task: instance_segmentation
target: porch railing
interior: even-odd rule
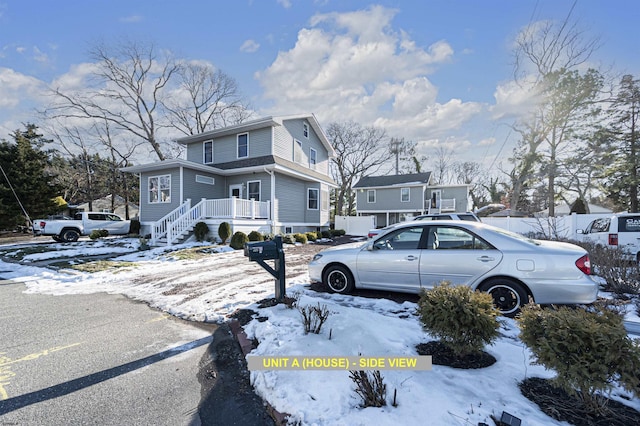
[[[167,244],[171,245],[184,235],[192,230],[194,225],[199,221],[209,218],[238,219],[270,219],[271,206],[269,201],[262,202],[253,200],[245,200],[234,197],[226,199],[203,199],[191,208],[191,200],[186,200],[182,205],[152,225],[151,245],[166,237]]]
[[[428,214],[435,214],[443,212],[456,212],[456,199],[440,199],[438,203],[433,203],[433,200],[430,199],[426,201]]]

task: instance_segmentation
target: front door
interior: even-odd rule
[[[241,183],[236,185],[230,185],[229,188],[229,197],[235,197],[239,199],[241,199],[243,194],[242,193],[242,187]]]

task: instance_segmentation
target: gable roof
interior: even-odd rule
[[[414,186],[428,184],[431,176],[431,172],[427,172],[425,173],[419,173],[399,175],[375,176],[366,176],[361,178],[352,188],[371,188],[376,187],[399,186]]]
[[[214,129],[206,132],[177,139],[178,143],[185,145],[204,141],[209,139],[236,134],[269,127],[282,126],[284,121],[298,119],[306,119],[320,140],[323,145],[327,150],[330,158],[335,157],[335,152],[332,146],[314,114],[309,114],[305,114],[281,116],[269,116],[218,129]]]

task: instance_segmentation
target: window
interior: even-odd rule
[[[318,210],[319,202],[319,189],[309,188],[308,191],[308,209],[311,210]]]
[[[215,183],[215,179],[212,177],[201,175],[196,175],[195,180],[197,181],[196,182],[210,185],[214,185]]]
[[[410,188],[401,188],[401,202],[409,202],[410,200]]]
[[[424,227],[412,227],[410,228],[404,228],[398,231],[389,234],[374,243],[374,250],[418,250],[421,240]]]
[[[443,249],[466,250],[487,250],[492,249],[492,246],[480,238],[466,230],[452,227],[433,227],[429,232],[429,240],[427,244],[429,248],[441,250]]]
[[[245,134],[239,134],[237,137],[237,152],[238,158],[244,158],[248,157],[248,133],[243,133]]]
[[[291,226],[285,226],[284,229],[285,234],[289,234],[293,233],[293,227]]]
[[[315,169],[316,168],[317,158],[317,152],[315,149],[311,148],[310,149],[309,162],[309,166],[311,169]]]
[[[309,125],[307,123],[303,123],[303,131],[304,137],[308,138],[309,136]]]
[[[249,181],[248,184],[248,199],[253,199],[260,202],[261,182],[259,181]]]
[[[302,163],[303,150],[302,149],[302,142],[294,139],[294,162],[298,163]]]
[[[167,203],[171,202],[171,175],[164,175],[162,176],[148,177],[148,203]]]
[[[203,145],[203,162],[204,164],[208,164],[213,163],[213,142],[211,141],[205,141]]]
[[[370,203],[375,203],[376,201],[376,190],[368,190],[367,193],[367,202]]]

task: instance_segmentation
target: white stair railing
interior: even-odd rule
[[[167,245],[171,245],[184,235],[192,230],[194,226],[198,221],[202,220],[205,216],[206,199],[202,199],[201,201],[192,207],[186,212],[184,214],[177,218],[167,226]]]
[[[160,239],[166,236],[169,225],[173,222],[178,218],[186,213],[191,207],[191,200],[187,199],[184,203],[154,223],[151,228],[151,238],[150,243],[153,245]]]

